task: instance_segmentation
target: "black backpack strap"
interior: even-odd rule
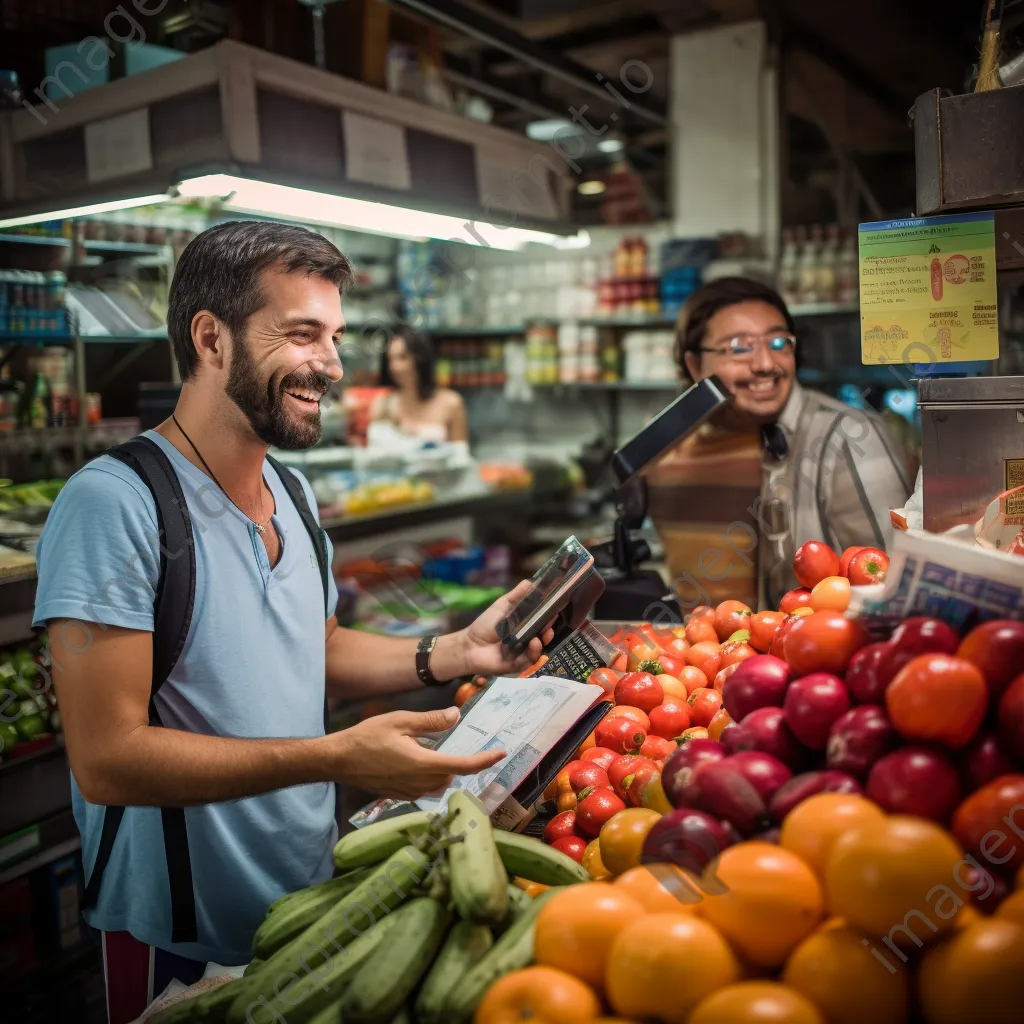
[[[267,460],[277,473],[297,510],[313,545],[320,571],[324,595],[325,616],[329,611],[327,604],[329,597],[329,579],[330,567],[327,561],[327,553],[321,528],[309,505],[303,488],[297,477],[288,469],[268,454]]]
[[[150,719],[152,725],[162,726],[153,698],[173,670],[187,638],[194,609],[196,581],[196,562],[191,518],[177,475],[168,457],[156,443],[146,437],[137,437],[106,452],[134,470],[153,494],[157,512],[160,554],[160,567],[154,606],[153,661]],[[197,938],[195,900],[184,808],[161,808],[161,813],[172,910],[172,942],[194,942]],[[125,807],[106,807],[97,858],[85,889],[83,908],[95,907]]]
[[[320,572],[324,596],[325,617],[329,611],[328,607],[330,570],[324,536],[319,524],[310,507],[300,482],[294,474],[274,458],[268,454],[267,460],[277,473],[295,507],[312,542]],[[330,708],[325,687],[324,708],[324,734],[330,733]]]

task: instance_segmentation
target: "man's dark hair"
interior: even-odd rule
[[[349,260],[325,237],[306,228],[277,222],[250,220],[224,223],[200,233],[183,249],[170,286],[167,317],[168,335],[182,381],[189,379],[195,373],[198,357],[191,335],[191,322],[199,311],[208,310],[226,325],[234,338],[242,338],[249,318],[265,301],[260,289],[260,274],[267,269],[275,266],[288,273],[301,273],[326,279],[341,289],[353,280],[353,269]]]
[[[407,351],[414,361],[417,378],[417,391],[420,399],[424,401],[430,398],[436,390],[436,356],[433,344],[427,336],[404,327],[398,327],[383,349],[380,376],[382,386],[394,388],[396,384],[391,374],[388,359],[388,350],[395,339],[403,339]]]
[[[691,295],[681,309],[676,326],[676,361],[684,374],[688,374],[684,357],[687,352],[697,353],[705,341],[708,322],[720,311],[731,306],[750,301],[760,301],[772,306],[778,310],[790,332],[795,334],[795,323],[784,301],[777,291],[769,286],[753,279],[741,277],[723,277],[704,285]]]

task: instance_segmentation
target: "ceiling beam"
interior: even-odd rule
[[[607,100],[610,95],[602,83],[604,76],[599,76],[591,69],[561,54],[540,45],[456,0],[390,0],[394,5],[472,37],[485,46],[503,51],[522,63],[571,84],[574,88]],[[628,114],[658,125],[667,124],[667,113],[664,104],[645,95],[630,93],[626,97],[629,106],[623,108]],[[618,82],[613,87],[619,89]]]
[[[847,53],[814,31],[790,18],[785,18],[782,23],[782,45],[784,50],[789,48],[802,50],[814,56],[885,110],[905,122],[915,97],[904,97],[877,78]]]

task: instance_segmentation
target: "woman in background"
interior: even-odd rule
[[[435,380],[436,355],[429,339],[406,328],[399,328],[384,349],[381,370],[381,384],[394,390],[376,399],[371,414],[373,420],[391,422],[402,432],[425,441],[468,441],[465,402],[455,391],[437,386]]]

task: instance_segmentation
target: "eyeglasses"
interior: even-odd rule
[[[792,355],[795,351],[797,339],[793,334],[780,332],[767,335],[740,335],[724,340],[716,346],[700,346],[699,351],[717,354],[739,359],[751,358],[758,346],[763,346],[773,353],[785,353]]]

